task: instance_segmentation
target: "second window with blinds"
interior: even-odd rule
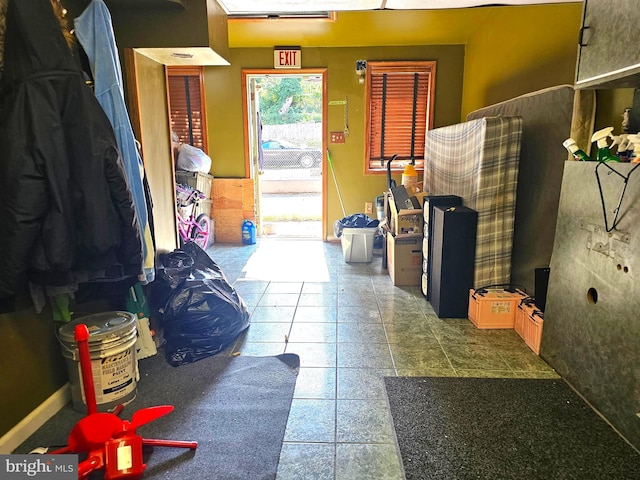
[[[433,109],[435,93],[435,75],[436,61],[409,61],[405,62],[367,62],[367,100],[365,154],[365,173],[385,172],[387,163],[393,155],[397,155],[397,162],[392,163],[392,170],[397,171],[403,169],[402,165],[414,160],[417,170],[423,170],[424,162],[424,148],[426,132],[433,124]]]
[[[203,68],[195,65],[195,67],[167,67],[167,81],[171,128],[179,137],[180,142],[192,145],[208,153],[205,104],[204,95]]]

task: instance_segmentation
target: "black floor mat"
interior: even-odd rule
[[[271,479],[275,478],[299,366],[299,356],[292,354],[284,354],[276,357],[212,356],[191,364],[174,367],[168,365],[160,352],[155,356],[140,361],[141,380],[138,384],[136,399],[124,408],[121,417],[128,420],[135,411],[150,406],[170,404],[176,408],[173,412],[139,428],[137,433],[146,438],[199,441],[196,451],[161,447],[144,447],[144,460],[147,465],[143,478],[172,480],[195,479]],[[13,453],[27,453],[37,446],[59,446],[65,444],[68,433],[83,415],[74,411],[69,403]],[[99,475],[90,478],[103,478]]]
[[[528,479],[553,480],[566,479],[623,480],[640,478],[640,454],[623,439],[562,380],[453,378],[385,377],[385,383],[397,438],[407,479]]]

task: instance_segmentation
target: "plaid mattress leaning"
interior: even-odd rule
[[[457,195],[462,197],[464,205],[478,212],[478,222],[474,287],[485,285],[510,283],[511,259],[519,159],[522,133],[522,117],[509,117],[488,117],[428,131],[425,148],[425,190],[431,195]]]

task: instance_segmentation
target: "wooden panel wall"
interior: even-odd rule
[[[166,90],[165,67],[131,49],[126,49],[127,73],[127,89],[129,93],[129,101],[130,115],[135,132],[142,146],[142,154],[153,203],[153,217],[157,252],[169,252],[178,247],[175,204],[174,170],[171,147]]]
[[[212,199],[212,217],[214,221],[215,229],[214,233],[215,242],[226,243],[242,243],[242,225],[245,220],[255,221],[254,181],[250,179],[236,179],[214,178],[211,195]]]

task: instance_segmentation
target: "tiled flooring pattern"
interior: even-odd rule
[[[252,315],[250,327],[228,353],[239,352],[244,355],[274,355],[286,352],[300,355],[301,366],[285,435],[277,480],[364,480],[403,479],[402,466],[397,450],[383,382],[383,376],[453,376],[547,378],[557,377],[556,373],[527,347],[514,330],[478,330],[466,319],[439,319],[417,287],[394,287],[378,256],[371,263],[345,264],[340,244],[316,241],[262,239],[255,245],[214,244],[208,251],[247,304]]]

